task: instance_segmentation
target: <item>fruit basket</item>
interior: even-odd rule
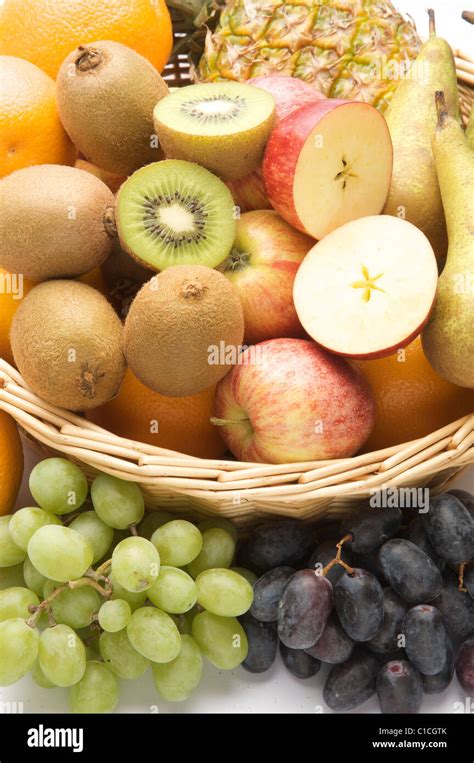
[[[221,515],[244,527],[262,518],[286,516],[303,520],[335,520],[378,490],[394,487],[412,487],[429,486],[433,493],[440,492],[458,471],[474,461],[474,414],[462,418],[418,440],[346,459],[277,465],[223,460],[201,459],[115,436],[80,416],[44,402],[30,391],[19,373],[4,360],[0,360],[0,408],[12,416],[25,434],[45,455],[62,454],[82,466],[91,478],[98,470],[140,484],[148,507],[200,515]]]

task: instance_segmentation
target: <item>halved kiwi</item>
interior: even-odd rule
[[[155,128],[166,157],[193,161],[207,168],[226,180],[240,178],[252,172],[261,162],[265,145],[275,119],[275,102],[272,95],[261,89],[235,82],[219,82],[193,85],[181,88],[166,96],[155,106],[154,113]]]
[[[185,161],[167,160],[148,165],[136,171],[121,187],[117,197],[116,220],[121,245],[126,251],[143,264],[157,271],[161,271],[171,266],[187,264],[202,265],[214,268],[226,258],[232,246],[235,236],[234,201],[229,190],[221,180],[204,168]]]

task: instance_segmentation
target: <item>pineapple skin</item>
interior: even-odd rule
[[[207,32],[204,51],[198,67],[199,81],[234,80],[244,81],[252,77],[276,73],[301,78],[329,97],[365,101],[385,111],[400,80],[405,75],[420,49],[421,43],[413,24],[402,17],[388,0],[292,0],[229,0],[222,11],[215,33]]]

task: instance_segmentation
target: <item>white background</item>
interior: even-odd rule
[[[122,681],[118,712],[127,713],[141,712],[222,713],[312,713],[331,712],[323,703],[322,690],[327,672],[326,666],[314,678],[303,681],[291,677],[278,659],[271,670],[259,676],[250,674],[242,669],[230,672],[219,671],[206,663],[202,683],[191,699],[183,703],[168,703],[162,700],[155,690],[150,670],[137,682]],[[22,702],[24,712],[55,713],[68,712],[67,689],[40,689],[28,675],[14,686],[0,690],[0,700]],[[454,47],[459,47],[472,55],[474,51],[474,27],[461,19],[461,12],[467,9],[474,10],[472,2],[468,0],[437,0],[429,5],[435,9],[438,33],[442,33]],[[441,695],[424,698],[422,711],[432,713],[452,713],[458,711],[455,703],[463,702],[464,698],[456,679],[448,691]],[[411,15],[415,21],[421,37],[427,37],[427,20],[426,9],[429,4],[423,0],[394,0],[398,9]],[[474,468],[469,468],[456,480],[455,485],[474,491]],[[18,506],[33,505],[25,484],[18,500]],[[362,712],[378,713],[378,701],[373,698],[361,707]],[[26,476],[34,462],[33,454],[27,453]]]

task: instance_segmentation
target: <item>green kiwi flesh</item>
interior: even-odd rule
[[[213,268],[220,264],[227,256],[233,244],[236,230],[234,201],[229,190],[222,181],[203,167],[182,160],[166,160],[142,167],[122,184],[117,197],[116,220],[121,246],[143,265],[158,272],[175,265],[203,265]]]
[[[178,89],[161,100],[154,108],[155,128],[161,145],[167,158],[182,159],[198,163],[226,180],[241,178],[256,169],[262,160],[264,148],[275,119],[275,102],[272,95],[260,89],[238,82],[218,82],[192,85]]]
[[[244,319],[238,292],[222,273],[200,265],[172,267],[154,277],[142,287],[132,304],[125,323],[124,332],[124,354],[133,373],[149,388],[164,395],[175,397],[194,395],[216,383],[231,370],[231,361],[236,357],[243,340],[244,332]],[[223,347],[232,349],[231,358],[212,355],[212,351]]]
[[[18,170],[0,180],[0,266],[13,273],[19,273],[36,282],[54,278],[66,278],[80,276],[102,264],[110,254],[116,233],[114,219],[115,197],[106,185],[99,179],[86,171],[72,167],[56,165],[35,165]]]
[[[77,281],[55,280],[36,285],[23,300],[13,319],[10,336],[15,363],[32,391],[47,402],[60,407],[76,411],[88,410],[103,404],[118,393],[126,368],[122,350],[123,327],[114,310],[103,295],[92,287]]]
[[[57,78],[57,98],[60,117],[66,130],[77,147],[87,159],[102,168],[118,175],[127,175],[145,164],[158,160],[163,157],[154,131],[153,118],[153,108],[160,99],[168,93],[168,87],[160,75],[149,61],[125,45],[110,41],[97,41],[76,48],[63,62]]]

